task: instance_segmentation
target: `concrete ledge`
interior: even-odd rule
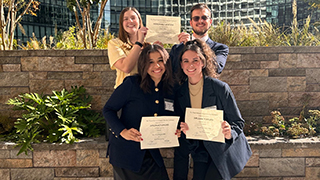
[[[112,180],[112,166],[109,162],[109,159],[105,157],[108,143],[103,137],[91,139],[85,139],[71,145],[65,144],[49,144],[45,143],[33,145],[34,151],[28,153],[28,155],[23,154],[16,156],[18,150],[13,143],[0,142],[0,176],[7,180],[22,179],[40,179],[45,177],[45,179],[64,180],[78,179],[85,180],[93,179],[100,180]],[[300,139],[295,139],[275,138],[271,139],[256,137],[247,137],[253,153],[246,166],[243,171],[236,176],[233,180],[272,179],[314,179],[312,175],[320,173],[320,138],[316,137]],[[173,162],[174,154],[172,148],[160,149],[171,180],[173,172]],[[189,176],[191,180],[192,174],[192,167]]]

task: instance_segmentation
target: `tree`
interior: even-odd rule
[[[95,47],[96,47],[100,28],[103,16],[103,12],[108,0],[66,0],[67,2],[67,6],[70,10],[74,12],[76,20],[77,31],[78,30],[79,31],[81,39],[82,39],[84,46],[85,49],[89,48],[91,49]],[[95,23],[94,28],[92,28],[93,24],[91,20],[90,13],[90,9],[92,5],[98,5],[96,4],[100,4],[99,15]],[[79,16],[78,11],[80,12],[82,20],[81,24]],[[88,42],[89,47],[87,47],[87,40]]]
[[[304,1],[310,3],[308,4],[312,6],[311,7],[320,9],[320,0],[304,0]]]
[[[12,50],[13,48],[14,36],[14,32],[17,25],[21,20],[23,15],[28,14],[32,14],[30,15],[36,16],[36,12],[40,3],[38,1],[32,0],[0,0],[0,42],[1,50]],[[19,15],[17,14],[20,13]]]

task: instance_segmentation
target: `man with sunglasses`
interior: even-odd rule
[[[191,17],[190,24],[193,30],[193,35],[192,33],[191,39],[189,34],[185,32],[180,33],[178,36],[180,43],[173,46],[170,52],[170,56],[172,63],[173,73],[176,73],[178,71],[179,63],[179,59],[180,53],[184,47],[185,43],[190,40],[197,39],[200,39],[206,42],[215,53],[216,57],[217,65],[218,63],[217,72],[220,74],[225,66],[227,58],[229,51],[229,49],[227,45],[215,42],[208,37],[208,31],[212,24],[211,11],[205,3],[195,4],[191,9]],[[190,152],[188,148],[188,142],[184,141],[179,138],[180,148],[175,148],[174,157],[174,167],[173,180],[187,180],[189,167],[189,156]]]
[[[196,39],[200,39],[206,42],[215,53],[216,57],[216,60],[218,64],[217,71],[220,74],[225,66],[227,58],[229,51],[229,49],[227,45],[221,43],[215,42],[209,38],[208,33],[208,31],[212,24],[211,13],[211,11],[206,4],[202,3],[201,3],[194,5],[191,9],[191,14],[190,25],[194,31],[190,39],[190,34],[189,34],[185,32],[180,33],[178,36],[180,43],[173,46],[170,52],[170,57],[172,61],[172,66],[174,74],[177,70],[179,61],[179,57],[180,53],[183,48],[185,43],[190,40]]]

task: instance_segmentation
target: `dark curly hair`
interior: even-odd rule
[[[197,39],[186,42],[183,49],[180,54],[179,59],[179,66],[177,74],[177,79],[180,84],[187,80],[187,76],[183,71],[181,67],[182,57],[185,52],[189,50],[196,52],[201,60],[203,62],[204,66],[202,70],[203,75],[212,77],[216,78],[217,76],[216,69],[217,71],[217,66],[216,57],[215,55],[209,46],[203,41],[199,39]]]

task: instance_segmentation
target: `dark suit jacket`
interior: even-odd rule
[[[215,53],[217,64],[218,62],[217,73],[219,73],[220,74],[225,66],[227,60],[228,52],[229,54],[229,49],[227,45],[220,43],[215,42],[209,38],[208,39],[206,42]],[[173,46],[169,54],[172,61],[172,68],[174,73],[176,73],[179,67],[179,61],[180,53],[182,50],[185,44],[181,43]]]
[[[174,112],[166,111],[164,105],[164,98],[171,99],[173,103],[173,96],[166,96],[162,88],[162,81],[158,85],[158,91],[155,91],[155,87],[154,84],[151,85],[152,93],[144,93],[139,86],[140,84],[138,76],[128,76],[124,81],[113,93],[103,108],[103,114],[111,129],[111,134],[108,145],[107,156],[109,155],[111,164],[123,168],[138,172],[140,170],[146,150],[140,150],[140,142],[129,141],[120,136],[121,131],[126,128],[128,129],[133,128],[139,130],[142,116],[153,116],[156,112],[158,116],[165,115],[174,115]],[[163,159],[158,149],[150,149],[149,151],[155,161],[160,167],[164,166]],[[122,109],[121,117],[119,119],[116,112]],[[159,103],[155,103],[157,99]]]
[[[231,125],[232,131],[232,140],[227,140],[226,143],[222,143],[207,141],[203,141],[203,144],[219,171],[223,179],[230,179],[241,171],[246,164],[252,153],[248,143],[242,131],[244,125],[244,121],[237,106],[234,96],[228,84],[216,79],[209,77],[205,77],[204,80],[203,91],[202,108],[216,106],[217,110],[224,110],[224,119]],[[191,107],[188,84],[187,80],[180,88],[177,93],[175,99],[175,110],[181,118],[180,121],[184,121],[185,111],[186,107]],[[189,140],[189,147],[192,151],[194,161],[201,161],[207,158],[198,153],[201,151],[198,140]]]

